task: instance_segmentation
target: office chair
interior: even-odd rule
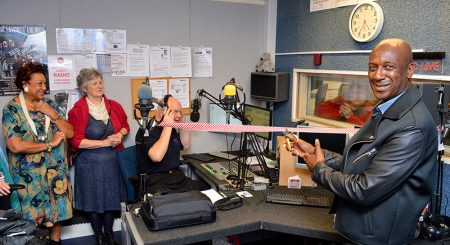
[[[118,153],[119,155],[119,164],[127,191],[127,199],[128,203],[132,203],[136,202],[136,198],[137,188],[134,182],[135,176],[137,175],[136,156],[136,146],[132,146],[126,148]]]

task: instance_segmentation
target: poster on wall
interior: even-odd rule
[[[51,90],[56,90],[73,89],[77,88],[76,81],[76,76],[74,73],[74,68],[73,63],[72,56],[68,55],[49,55],[48,58],[49,74],[49,78],[50,86]]]
[[[16,95],[19,91],[14,83],[15,74],[19,68],[30,62],[37,62],[47,64],[47,54],[46,31],[46,27],[43,25],[4,25],[0,24],[0,96],[11,95]]]
[[[110,53],[126,53],[126,30],[95,29],[66,28],[56,28],[56,35],[57,53],[79,53],[83,54],[88,53],[95,53],[99,54]]]

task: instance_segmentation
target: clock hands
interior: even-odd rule
[[[367,26],[368,27],[367,23],[366,22],[365,17],[363,20],[363,24],[362,24],[358,34],[360,37],[362,30],[363,32],[364,27]]]

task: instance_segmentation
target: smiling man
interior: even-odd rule
[[[336,213],[335,222],[336,230],[352,242],[360,244],[410,244],[414,237],[419,216],[431,197],[437,163],[437,130],[433,119],[426,107],[417,88],[412,86],[411,80],[414,70],[411,46],[403,39],[387,39],[376,45],[369,56],[368,73],[370,85],[375,96],[380,102],[373,110],[373,116],[352,138],[346,146],[343,157],[321,149],[320,142],[316,140],[315,147],[301,140],[285,147],[294,154],[303,157],[311,172],[313,180],[335,193],[335,197],[331,211]]]

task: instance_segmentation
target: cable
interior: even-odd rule
[[[445,194],[446,203],[445,204],[444,213],[446,216],[447,212],[448,198],[447,194],[446,196]]]

